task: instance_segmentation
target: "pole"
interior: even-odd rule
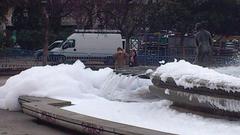
[[[49,29],[48,31],[49,23],[49,18],[46,8],[46,6],[43,6],[43,10],[44,24],[44,36],[43,51],[43,66],[47,65],[48,51],[48,41]]]

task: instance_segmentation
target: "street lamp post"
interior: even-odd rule
[[[26,6],[23,11],[23,19],[24,23],[22,24],[24,24],[24,28],[27,28],[28,26],[28,10]]]
[[[23,12],[23,16],[24,18],[28,18],[28,9],[26,8],[24,8]]]
[[[41,0],[42,8],[43,19],[44,21],[43,20],[44,26],[43,24],[44,32],[44,36],[43,51],[43,64],[44,66],[47,65],[48,51],[48,38],[49,32],[48,34],[49,30],[48,32],[49,22],[49,18],[46,7],[47,5],[47,0]]]

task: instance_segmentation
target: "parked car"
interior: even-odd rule
[[[23,57],[32,56],[34,52],[32,50],[28,50],[20,48],[6,48],[2,50],[0,50],[0,56],[7,57]]]
[[[58,40],[56,41],[55,41],[51,44],[50,45],[49,44],[48,51],[50,51],[55,48],[60,48],[62,43],[63,43],[63,40]],[[40,58],[43,56],[43,49],[38,49],[40,50],[36,50],[34,53],[35,58],[39,59]]]

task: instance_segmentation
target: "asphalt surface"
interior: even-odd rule
[[[1,110],[0,108],[0,135],[83,135],[80,133],[76,132],[66,129],[62,127],[59,127],[42,122],[21,112],[13,112],[6,110]],[[2,86],[9,77],[10,76],[0,76],[0,86]]]

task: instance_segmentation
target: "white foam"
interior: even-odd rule
[[[0,108],[4,109],[17,110],[20,108],[17,100],[20,95],[28,95],[44,97],[49,97],[72,101],[76,105],[65,108],[65,109],[88,115],[138,126],[177,134],[192,135],[237,135],[240,131],[240,122],[237,121],[233,122],[225,120],[211,119],[205,118],[188,113],[182,113],[169,108],[171,102],[159,99],[145,99],[149,93],[148,86],[152,84],[150,80],[142,79],[131,76],[123,76],[115,74],[112,69],[106,68],[95,71],[88,69],[79,61],[78,61],[72,65],[63,64],[56,66],[35,67],[22,72],[18,75],[11,77],[4,86],[0,87]],[[211,69],[199,67],[183,61],[178,62],[169,63],[162,66],[158,69],[163,77],[166,77],[170,75],[174,76],[179,83],[186,79],[193,77],[204,77],[214,83],[221,81],[221,80],[225,82],[233,79],[232,85],[239,85],[238,78],[220,74]],[[121,101],[135,101],[133,102],[119,102]],[[182,69],[186,72],[181,72]],[[227,76],[225,78],[218,78]],[[197,76],[194,75],[196,72]]]
[[[177,85],[182,86],[186,88],[198,87],[202,86],[207,87],[214,90],[219,88],[223,89],[227,91],[231,91],[235,92],[236,91],[240,92],[240,78],[239,78],[225,74],[220,73],[214,70],[215,69],[204,68],[200,66],[190,64],[190,63],[183,60],[179,60],[181,61],[177,61],[170,63],[168,63],[157,68],[157,70],[152,74],[160,77],[162,81],[166,81],[169,77],[173,78]]]
[[[22,72],[18,75],[9,78],[4,86],[0,87],[0,107],[5,109],[14,110],[19,110],[18,97],[21,95],[39,96],[40,97],[66,96],[74,98],[82,98],[83,94],[97,95],[101,97],[112,100],[140,100],[138,94],[148,92],[147,86],[152,82],[149,80],[145,80],[130,76],[128,77],[115,74],[112,69],[108,68],[101,69],[97,71],[94,71],[88,68],[86,70],[84,65],[79,61],[78,61],[72,65],[63,64],[56,66],[33,67],[33,68],[26,70]]]

